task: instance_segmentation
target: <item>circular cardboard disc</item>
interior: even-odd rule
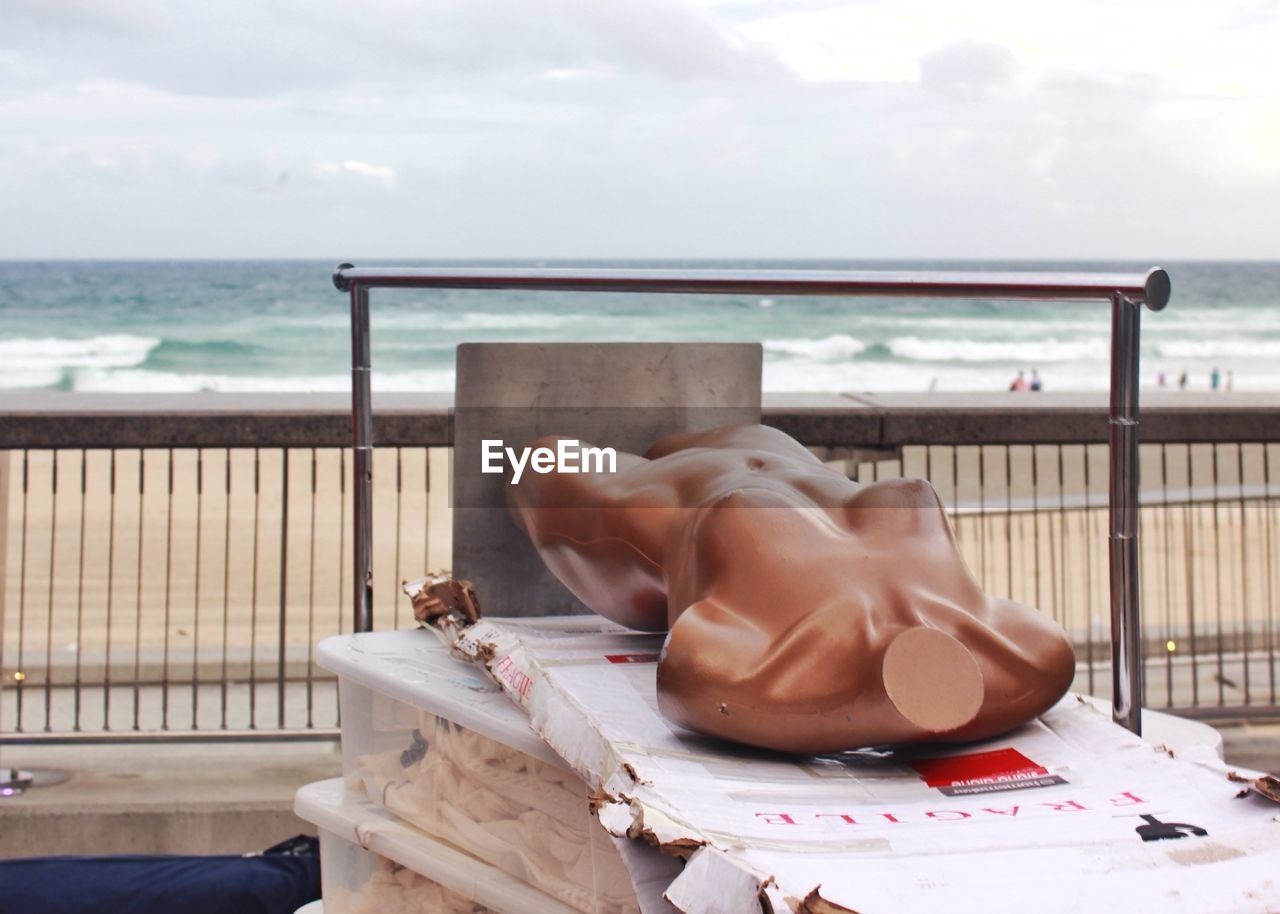
[[[883,682],[889,698],[903,717],[925,731],[937,733],[955,729],[971,721],[979,711],[984,695],[984,685],[977,661],[967,648],[953,636],[932,628],[921,627],[907,630],[894,638],[885,653],[882,670]]]

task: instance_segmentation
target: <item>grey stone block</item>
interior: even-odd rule
[[[539,557],[510,520],[505,507],[504,476],[481,473],[481,441],[500,438],[509,446],[521,448],[543,434],[560,434],[620,451],[643,452],[655,439],[671,433],[760,420],[762,347],[746,343],[501,343],[458,346],[453,469],[454,541],[453,572],[475,584],[485,614],[523,616],[586,612],[585,608],[546,570]]]

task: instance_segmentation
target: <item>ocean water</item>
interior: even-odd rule
[[[373,293],[373,386],[380,390],[435,391],[452,389],[454,347],[462,341],[746,340],[764,343],[766,390],[918,391],[1004,390],[1018,370],[1039,372],[1047,390],[1099,390],[1108,387],[1109,315],[1106,305],[968,301],[454,291],[378,290]],[[57,262],[0,262],[0,390],[51,389],[70,391],[349,391],[350,350],[347,299],[330,284],[331,263],[316,261]],[[1154,387],[1163,371],[1170,386],[1186,371],[1189,389],[1207,389],[1214,367],[1238,390],[1280,390],[1280,263],[1167,263],[1175,288],[1169,309],[1143,315],[1142,383]],[[893,262],[707,262],[662,264],[681,267],[877,268],[1143,271],[1150,264],[1085,262]],[[588,266],[652,266],[656,264],[609,262]]]

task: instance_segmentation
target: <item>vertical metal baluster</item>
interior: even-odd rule
[[[1059,506],[1057,514],[1058,523],[1055,537],[1054,524],[1048,523],[1047,530],[1050,539],[1049,550],[1051,591],[1054,601],[1054,616],[1066,629],[1067,619],[1065,588],[1061,582],[1065,579],[1065,548],[1063,541],[1065,519],[1065,482],[1063,462],[1062,443],[1054,445],[1056,450],[1057,480]]]
[[[1041,592],[1040,519],[1038,468],[1038,448],[1033,443],[1030,450],[1030,463],[1032,494],[1032,508],[1033,534],[1032,541],[1034,558],[1033,565],[1035,603],[1038,609],[1043,606]]]
[[[250,638],[249,681],[249,718],[248,729],[256,729],[256,642],[258,610],[259,562],[260,490],[260,450],[255,447],[253,452],[254,456],[254,499],[252,545]]]
[[[338,555],[339,577],[337,632],[341,633],[343,629],[343,620],[346,615],[344,605],[344,599],[347,592],[345,577],[347,566],[344,555],[347,532],[345,491],[346,487],[346,449],[339,449],[340,463],[339,483],[340,487],[339,498],[340,510]],[[338,725],[341,726],[341,706],[339,702],[337,716]]]
[[[1094,612],[1093,571],[1094,559],[1093,530],[1094,524],[1093,519],[1089,446],[1086,442],[1083,447],[1083,463],[1084,509],[1081,514],[1085,554],[1085,617],[1087,681],[1089,694],[1096,694],[1094,650]]]
[[[0,733],[10,732],[5,728],[5,690],[11,674],[7,660],[8,633],[7,629],[8,611],[7,586],[10,579],[8,558],[12,517],[10,511],[10,498],[13,452],[0,447]]]
[[[201,682],[199,670],[200,664],[200,627],[202,566],[203,487],[203,449],[196,448],[196,475],[197,499],[195,523],[195,556],[194,565],[192,679],[191,711],[192,729],[199,729],[199,695]]]
[[[422,531],[422,574],[430,573],[431,569],[431,448],[422,448],[422,483],[425,487],[425,493],[422,497],[422,515],[425,519],[426,529]]]
[[[280,536],[279,599],[277,710],[277,727],[284,729],[285,711],[286,663],[287,606],[288,531],[289,505],[289,461],[290,453],[287,448],[282,448],[281,507]]]
[[[166,518],[166,555],[163,652],[162,663],[162,686],[161,693],[162,703],[161,730],[169,729],[170,656],[172,608],[172,562],[173,526],[174,464],[174,455],[173,448],[167,448],[168,461]]]
[[[974,502],[968,502],[970,510],[967,519],[965,540],[972,555],[975,576],[982,582],[984,573],[981,567],[981,539],[979,535],[980,507],[980,497],[976,507]],[[961,447],[957,445],[952,447],[954,474],[956,481],[956,510],[958,519],[962,513],[960,507],[962,503],[960,496],[960,463],[959,455]]]
[[[966,565],[971,567],[971,563],[965,553],[967,541],[964,528],[961,523],[959,507],[960,500],[959,493],[959,483],[956,465],[955,447],[943,445],[949,458],[943,458],[950,465],[951,479],[951,498],[947,508],[947,514],[956,538],[957,546],[965,560]]]
[[[48,571],[49,576],[47,602],[46,631],[46,657],[44,689],[44,711],[45,717],[44,728],[45,732],[52,732],[52,693],[53,681],[52,646],[54,629],[53,620],[55,601],[55,587],[57,528],[58,490],[57,478],[58,474],[58,450],[52,450],[51,477],[51,491],[52,501],[50,522],[50,553]]]
[[[1212,446],[1213,512],[1213,562],[1216,602],[1215,613],[1217,632],[1217,690],[1219,708],[1225,704],[1224,632],[1222,608],[1224,598],[1223,589],[1223,578],[1220,543],[1220,496],[1219,487],[1220,477],[1218,451],[1218,445]]]
[[[18,646],[14,675],[15,687],[15,732],[23,732],[23,700],[26,673],[24,669],[27,578],[27,570],[29,499],[29,450],[23,449],[22,497],[22,520],[19,563]]]
[[[133,698],[133,727],[135,731],[140,729],[140,714],[141,642],[143,602],[143,567],[145,503],[145,450],[139,449],[139,491],[137,537],[136,575],[135,629],[134,652]]]
[[[106,618],[103,694],[103,730],[110,730],[111,675],[111,659],[114,595],[114,559],[117,471],[117,451],[113,447],[110,452],[110,478],[108,564],[107,573]]]
[[[1013,576],[1013,553],[1012,536],[1013,518],[1012,495],[1012,471],[1011,446],[1007,444],[1003,446],[1005,457],[1005,476],[1006,498],[1005,524],[1006,586],[1005,596],[1009,599],[1014,599]]]
[[[394,572],[392,594],[394,607],[393,618],[393,628],[399,628],[399,619],[402,603],[398,589],[401,581],[401,541],[402,505],[402,450],[398,445],[395,449],[396,461],[396,500],[395,521]]]
[[[1065,627],[1070,614],[1067,580],[1069,556],[1067,546],[1067,512],[1065,498],[1065,457],[1063,445],[1059,443],[1057,452],[1058,460],[1059,493],[1060,508],[1058,520],[1058,551],[1057,597],[1060,610],[1060,616]]]
[[[964,532],[960,522],[959,501],[959,488],[958,469],[957,446],[950,446],[953,497],[950,513],[959,546],[963,555],[965,542]]]
[[[1248,542],[1248,515],[1245,497],[1245,482],[1243,452],[1243,443],[1236,442],[1239,495],[1240,523],[1238,528],[1240,565],[1240,590],[1238,604],[1240,611],[1243,688],[1243,703],[1247,706],[1251,704],[1250,663],[1249,656],[1250,647],[1248,610],[1249,608],[1247,570]]]
[[[83,627],[84,619],[85,554],[87,521],[87,450],[81,448],[80,508],[77,597],[76,650],[74,674],[75,679],[74,694],[73,730],[81,731],[82,677],[82,659],[84,647]]]
[[[1163,538],[1161,553],[1163,574],[1166,627],[1166,707],[1173,707],[1173,659],[1174,651],[1168,649],[1168,641],[1174,640],[1172,563],[1171,559],[1172,545],[1172,522],[1169,498],[1168,444],[1160,444]]]
[[[925,465],[925,478],[936,491],[932,475],[932,449],[927,443],[924,447]],[[904,476],[905,474],[905,462],[904,464]]]
[[[1184,549],[1184,564],[1186,588],[1188,636],[1190,648],[1192,695],[1192,707],[1199,707],[1198,645],[1196,619],[1196,591],[1194,543],[1195,539],[1192,521],[1193,504],[1191,499],[1194,467],[1192,456],[1192,448],[1189,443],[1186,450],[1186,467],[1188,486],[1187,498],[1182,505],[1182,510]]]
[[[979,444],[977,448],[978,464],[979,504],[978,517],[979,561],[981,569],[981,582],[984,590],[987,590],[988,570],[986,497],[985,476],[985,446]]]
[[[306,675],[307,729],[313,728],[314,724],[313,714],[314,706],[313,647],[315,641],[315,600],[316,538],[317,527],[316,520],[317,496],[317,462],[316,447],[311,447],[310,452],[310,484],[311,492],[309,526],[308,610],[308,626]]]
[[[230,542],[232,503],[232,450],[228,448],[224,450],[225,464],[225,499],[223,551],[223,593],[221,647],[221,673],[220,677],[221,729],[228,729],[228,651],[230,600],[229,596],[231,555]]]
[[[346,592],[346,586],[345,573],[347,565],[345,558],[345,547],[347,527],[346,512],[346,449],[340,449],[339,496],[340,511],[339,528],[339,555],[338,559],[339,575],[338,615],[336,632],[341,633],[343,629],[343,619],[345,615],[345,606],[344,599]]]
[[[115,606],[115,495],[116,473],[115,448],[111,448],[111,506],[109,510],[109,538],[106,547],[106,656],[104,670],[102,674],[102,730],[111,730],[111,632],[114,628],[112,617]]]
[[[1137,565],[1139,572],[1139,584],[1138,589],[1140,606],[1151,606],[1149,576],[1141,573],[1144,567],[1141,544],[1148,541],[1147,536],[1149,525],[1147,514],[1142,510],[1139,487],[1136,514],[1136,533],[1138,537],[1139,547],[1136,553]],[[1138,645],[1138,671],[1142,694],[1147,695],[1148,677],[1146,643],[1146,631],[1141,623],[1134,631],[1133,635]],[[1141,454],[1142,446],[1138,443],[1138,464],[1141,465]]]
[[[1275,620],[1275,596],[1273,574],[1273,569],[1276,559],[1273,547],[1274,503],[1271,492],[1271,483],[1270,460],[1272,445],[1263,444],[1264,472],[1264,513],[1265,531],[1264,542],[1266,559],[1264,563],[1267,598],[1266,603],[1267,627],[1267,646],[1269,677],[1269,701],[1274,706],[1277,702],[1277,692],[1275,642],[1276,631]]]

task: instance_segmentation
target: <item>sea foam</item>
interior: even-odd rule
[[[917,337],[903,337],[891,340],[887,346],[893,355],[903,359],[925,362],[993,362],[1037,364],[1048,362],[1063,362],[1105,359],[1109,350],[1109,340],[1105,337],[1066,341],[1056,340],[997,341],[965,339],[925,339]]]
[[[119,334],[112,334],[81,339],[37,338],[0,339],[0,373],[4,374],[37,371],[45,372],[71,368],[124,368],[142,364],[151,350],[162,342],[158,338]]]
[[[1196,340],[1162,341],[1154,346],[1160,357],[1176,359],[1270,360],[1280,358],[1280,340],[1234,339],[1222,340]]]
[[[450,313],[434,309],[424,310],[407,308],[378,310],[374,308],[371,315],[371,328],[375,334],[380,330],[413,330],[428,331],[549,329],[563,326],[582,319],[583,315],[567,313],[500,311],[481,311]],[[338,313],[278,318],[278,322],[286,326],[341,330],[350,329],[349,315]]]
[[[344,373],[320,375],[270,376],[177,373],[131,369],[123,370],[105,370],[91,369],[73,373],[70,388],[78,392],[161,392],[172,393],[217,392],[245,393],[252,392],[350,392],[350,375]],[[450,369],[372,373],[373,390],[390,391],[446,391],[454,389],[454,372]]]
[[[846,334],[835,334],[819,339],[781,339],[765,340],[763,344],[766,351],[779,353],[826,362],[850,359],[865,351],[867,347],[864,342]]]

